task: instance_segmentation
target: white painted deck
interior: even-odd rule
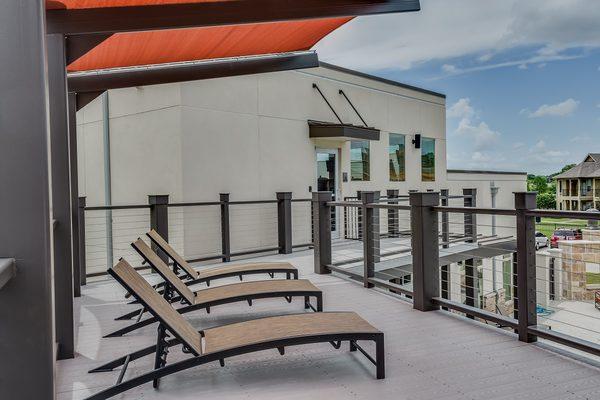
[[[431,399],[460,400],[467,399],[543,399],[547,400],[600,399],[600,369],[552,351],[541,345],[528,345],[517,341],[513,334],[440,311],[424,313],[413,310],[411,304],[377,290],[366,290],[360,285],[335,275],[316,275],[312,273],[313,252],[306,251],[287,256],[261,257],[265,260],[288,260],[300,269],[302,278],[308,278],[324,291],[325,310],[354,310],[385,333],[387,379],[378,381],[374,377],[375,368],[359,352],[349,353],[346,343],[339,351],[325,344],[288,348],[284,357],[275,350],[227,359],[225,369],[214,363],[163,378],[160,389],[155,391],[150,384],[132,390],[116,399],[216,399],[223,400],[256,399],[262,400],[327,398],[332,399],[424,400]],[[126,353],[151,344],[155,338],[155,326],[150,326],[121,338],[102,339],[102,335],[128,323],[113,320],[116,315],[133,309],[123,299],[123,290],[113,281],[109,279],[88,284],[83,290],[83,296],[76,303],[77,354],[75,359],[58,362],[57,371],[58,400],[82,399],[114,383],[119,372],[88,374],[87,370]],[[245,303],[214,307],[210,315],[203,311],[187,314],[187,318],[199,329],[255,317],[304,311],[299,300],[288,305],[283,299],[257,300],[252,308]],[[130,363],[126,378],[149,369],[153,362],[152,357]],[[187,357],[177,348],[173,348],[168,356],[170,361]]]

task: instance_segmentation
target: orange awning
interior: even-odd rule
[[[352,19],[352,17],[296,21],[195,28],[139,32],[119,33],[115,34],[69,65],[68,71],[80,71],[201,60],[288,52],[308,50],[320,40],[331,32]],[[137,0],[114,0],[121,2],[133,3]],[[94,0],[87,1],[93,4]]]

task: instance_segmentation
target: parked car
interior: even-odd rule
[[[558,240],[582,240],[582,234],[581,229],[564,228],[560,228],[555,230],[551,239],[551,248],[558,248]]]
[[[535,246],[536,250],[538,250],[543,247],[547,247],[549,243],[549,239],[542,233],[536,230],[535,235]]]

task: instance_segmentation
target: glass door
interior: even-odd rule
[[[316,149],[316,158],[317,164],[316,168],[317,186],[317,191],[329,191],[333,193],[333,200],[336,201],[339,196],[338,173],[338,149]],[[338,237],[339,235],[338,228],[337,207],[332,207],[331,224],[332,237]]]

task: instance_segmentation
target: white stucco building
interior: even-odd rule
[[[148,194],[170,194],[170,202],[217,201],[220,193],[231,193],[231,200],[275,199],[275,192],[290,191],[294,198],[309,198],[311,190],[333,189],[339,199],[355,195],[357,191],[397,189],[404,195],[410,190],[449,190],[450,194],[461,194],[463,188],[477,188],[477,205],[492,207],[492,191],[496,191],[494,207],[513,208],[513,192],[526,190],[526,175],[522,173],[446,170],[446,100],[444,95],[322,63],[321,68],[214,79],[191,82],[112,90],[78,111],[79,182],[80,194],[87,197],[87,205],[118,204],[146,204]],[[208,229],[218,224],[218,214],[207,210],[183,211],[176,215],[174,210],[173,220],[180,220],[182,233],[170,235],[186,255],[209,254],[220,238]],[[243,234],[245,228],[232,228],[232,239],[240,250],[273,241],[273,215],[256,209],[254,220],[243,222],[244,227],[253,224],[254,235]],[[294,209],[294,243],[310,242],[309,204]],[[309,126],[309,120],[335,124],[335,134],[344,136],[316,137]],[[361,116],[371,129],[357,134],[378,134],[378,139],[368,140],[354,136],[359,126],[364,126]],[[194,234],[186,227],[193,219],[183,212],[196,212]],[[113,241],[115,248],[124,251],[128,247]],[[420,148],[412,142],[420,135]],[[324,95],[334,111],[327,104],[319,92]]]

